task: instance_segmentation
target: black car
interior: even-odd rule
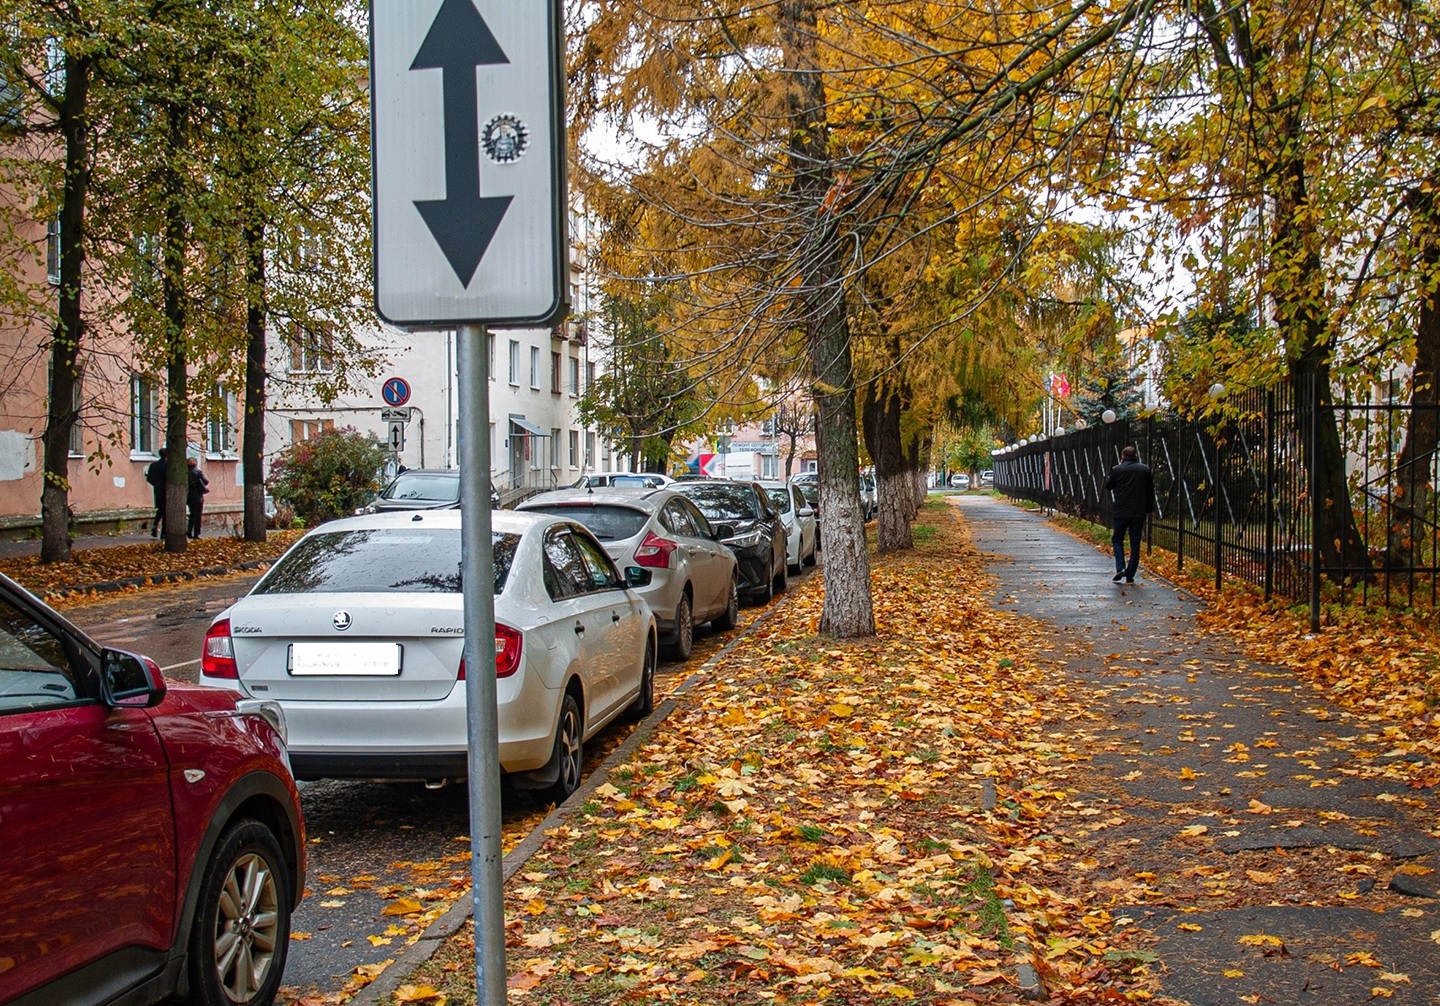
[[[366,508],[365,512],[385,512],[397,510],[459,509],[460,474],[458,469],[408,469],[397,475]],[[500,501],[493,484],[489,488],[492,509],[498,508]]]
[[[735,554],[740,578],[739,591],[761,600],[767,600],[787,589],[787,537],[780,516],[763,488],[752,482],[708,479],[677,483],[673,488],[688,497],[713,525],[724,524],[732,532],[721,539]]]

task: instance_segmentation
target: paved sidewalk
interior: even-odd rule
[[[73,551],[149,543],[158,543],[159,539],[146,531],[129,531],[113,534],[89,534],[76,536],[71,543]],[[0,541],[0,558],[13,558],[40,554],[41,541],[38,537],[14,541]],[[214,524],[202,527],[202,538],[231,537],[235,534],[230,527]]]
[[[1195,1006],[1247,1003],[1440,1004],[1440,844],[1436,840],[1440,799],[1383,724],[1353,716],[1331,706],[1287,669],[1253,664],[1229,639],[1201,634],[1194,621],[1198,600],[1141,568],[1137,585],[1114,584],[1112,558],[1033,513],[986,496],[966,496],[952,499],[999,584],[996,603],[1049,626],[1057,683],[1093,694],[1091,721],[1053,724],[1054,736],[1084,758],[1083,768],[1059,776],[1078,802],[1105,812],[1056,822],[1070,870],[1054,884],[1080,883],[1112,913],[1154,935],[1164,994]]]

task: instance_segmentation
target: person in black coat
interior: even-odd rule
[[[1114,526],[1112,536],[1116,572],[1112,579],[1115,583],[1121,580],[1133,584],[1138,570],[1140,543],[1146,517],[1155,510],[1153,476],[1149,467],[1140,462],[1137,447],[1127,446],[1122,449],[1121,463],[1113,468],[1106,480],[1105,487],[1112,494]],[[1124,545],[1128,536],[1130,553],[1127,564]]]
[[[168,448],[162,446],[158,452],[158,459],[147,467],[144,474],[146,481],[151,485],[155,507],[155,513],[152,523],[152,537],[160,537],[164,526],[165,487],[168,467]]]
[[[197,458],[187,458],[187,498],[188,516],[187,537],[194,539],[201,537],[201,522],[203,507],[203,496],[208,493],[208,479],[199,468]]]

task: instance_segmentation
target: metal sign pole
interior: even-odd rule
[[[458,329],[460,506],[462,518],[461,570],[465,635],[464,652],[469,748],[468,767],[472,863],[471,869],[477,1003],[483,1006],[504,1006],[507,1000],[502,865],[500,787],[495,667],[493,542],[488,483],[490,466],[487,333],[483,325],[467,324]]]

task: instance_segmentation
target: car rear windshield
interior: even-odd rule
[[[745,487],[737,485],[692,485],[685,486],[683,491],[708,519],[723,521],[739,519],[755,519],[759,517],[753,492]]]
[[[252,591],[256,594],[295,594],[313,592],[402,593],[459,593],[462,587],[460,571],[461,539],[458,528],[434,529],[404,527],[312,533],[286,554]],[[502,593],[521,536],[497,532],[492,535],[494,558],[494,592]]]
[[[790,512],[791,506],[791,497],[788,489],[780,488],[767,488],[766,491],[768,496],[779,512],[784,513]]]
[[[382,499],[401,501],[456,502],[459,497],[459,481],[458,474],[450,473],[403,473],[380,493]]]
[[[569,504],[552,504],[525,508],[526,512],[536,512],[549,514],[572,520],[585,526],[601,541],[624,540],[638,535],[650,517],[647,513],[628,507],[607,505]]]

